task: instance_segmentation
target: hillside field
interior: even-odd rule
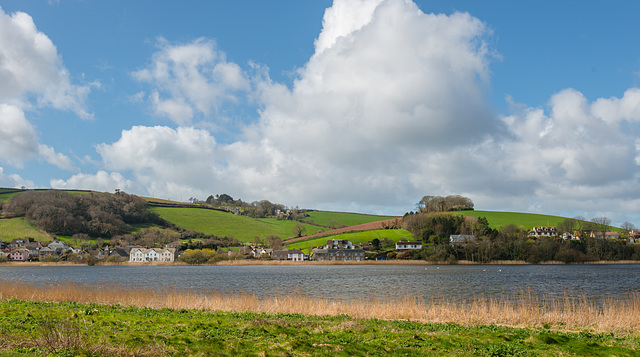
[[[34,238],[36,241],[47,240],[53,239],[47,234],[34,227],[26,221],[22,216],[18,218],[0,219],[0,238],[4,241],[9,242],[14,239],[23,238]]]
[[[364,243],[377,238],[377,239],[381,240],[385,238],[389,238],[395,242],[403,240],[412,241],[412,234],[403,229],[376,229],[378,230],[373,230],[345,233],[300,241],[288,244],[286,248],[293,249],[299,249],[308,254],[310,253],[310,249],[327,244],[327,240],[334,239],[345,239],[350,241],[353,243]]]
[[[184,228],[218,236],[230,236],[243,242],[251,242],[257,236],[264,238],[270,235],[276,235],[280,237],[284,240],[292,235],[292,228],[299,222],[284,220],[279,220],[270,218],[260,219],[256,219],[244,216],[240,216],[221,211],[197,208],[153,207],[150,210],[159,214],[162,218],[172,222]],[[324,229],[316,226],[304,224],[308,234]]]
[[[329,226],[332,222],[338,225],[354,226],[360,224],[374,222],[394,218],[394,216],[382,216],[352,213],[340,212],[318,211],[313,210],[306,213],[310,216],[303,219],[304,222],[307,222],[317,224],[324,226]]]
[[[567,218],[565,217],[539,214],[529,213],[508,212],[490,211],[475,211],[469,211],[453,212],[466,216],[481,217],[485,217],[488,221],[490,228],[497,229],[512,224],[517,226],[521,226],[525,229],[529,230],[536,226],[556,226]]]

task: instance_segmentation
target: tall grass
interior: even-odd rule
[[[598,303],[585,297],[580,298],[539,296],[527,291],[498,298],[478,298],[466,300],[459,300],[443,297],[425,301],[414,296],[405,296],[394,299],[385,298],[355,299],[349,301],[312,297],[303,293],[275,294],[264,297],[243,293],[222,293],[214,291],[193,291],[168,287],[152,288],[133,287],[110,283],[91,284],[66,281],[42,285],[26,282],[0,279],[0,299],[14,299],[51,302],[74,301],[82,303],[115,304],[138,307],[217,310],[242,312],[246,311],[272,313],[298,313],[310,315],[339,315],[344,314],[357,318],[371,318],[395,320],[410,320],[428,323],[455,323],[464,325],[493,324],[521,327],[541,327],[572,331],[585,329],[595,332],[607,332],[626,333],[636,335],[640,333],[640,292],[631,292],[624,296],[606,299]]]

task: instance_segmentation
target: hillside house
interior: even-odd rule
[[[13,239],[9,244],[9,248],[12,249],[20,248],[25,246],[25,244],[30,243],[34,241],[32,238],[21,238],[19,239]]]
[[[528,236],[534,238],[547,237],[556,237],[558,236],[556,227],[548,226],[536,226],[538,227],[533,227],[533,229],[529,232]]]
[[[450,235],[449,241],[450,245],[467,245],[465,244],[476,242],[476,237],[473,235]]]
[[[322,248],[327,249],[353,249],[354,247],[352,242],[348,240],[328,240],[326,245]]]
[[[603,232],[599,231],[601,232],[592,232],[590,236],[593,238],[603,239],[603,236],[604,238],[605,239],[618,239],[620,236],[621,235],[617,232],[604,232],[604,236],[603,235]]]
[[[417,250],[422,249],[422,242],[396,242],[396,250]]]
[[[70,248],[68,244],[62,241],[56,240],[53,241],[46,246],[50,248],[57,254],[61,254]]]

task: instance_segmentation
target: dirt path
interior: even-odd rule
[[[310,235],[297,238],[291,239],[284,241],[284,243],[288,243],[315,238],[323,236],[336,234],[349,232],[371,230],[377,229],[381,229],[385,227],[385,225],[392,225],[397,221],[398,225],[401,222],[402,218],[394,218],[391,219],[373,222],[340,228]]]

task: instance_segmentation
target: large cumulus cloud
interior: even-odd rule
[[[168,118],[180,125],[189,125],[196,114],[200,114],[206,117],[221,115],[218,110],[227,101],[236,102],[238,93],[250,90],[250,85],[239,66],[234,63],[227,62],[224,52],[217,50],[214,42],[201,38],[189,43],[177,45],[170,45],[167,40],[160,38],[158,42],[159,50],[154,54],[152,62],[148,67],[137,71],[133,73],[134,78],[142,82],[151,84],[153,88],[149,100],[155,113]]]
[[[249,199],[264,199],[306,207],[392,213],[404,213],[424,194],[462,194],[471,197],[480,209],[498,209],[592,216],[607,215],[622,222],[625,213],[640,214],[638,122],[640,118],[640,89],[631,88],[620,97],[602,98],[590,101],[576,89],[559,89],[544,106],[512,103],[511,113],[500,116],[490,112],[485,97],[490,86],[490,65],[495,55],[490,45],[492,33],[485,23],[466,13],[426,14],[408,0],[337,0],[325,13],[322,30],[315,42],[315,52],[298,73],[291,87],[270,80],[268,74],[252,79],[237,64],[229,63],[211,41],[200,39],[186,45],[163,42],[150,67],[135,73],[136,78],[152,85],[150,99],[158,115],[167,116],[180,125],[191,124],[196,113],[211,114],[221,102],[241,100],[237,93],[248,92],[260,102],[259,119],[243,128],[241,135],[230,143],[221,144],[205,129],[137,126],[123,131],[120,140],[97,147],[108,171],[131,172],[136,182],[156,196],[191,197],[223,192]]]
[[[63,169],[74,169],[69,158],[55,151],[52,147],[38,143],[38,138],[35,129],[28,119],[25,112],[42,107],[50,107],[61,110],[70,111],[83,118],[88,119],[93,115],[86,110],[85,100],[90,90],[90,85],[80,86],[71,83],[69,74],[63,65],[55,46],[47,36],[38,30],[33,20],[28,14],[21,12],[7,14],[0,7],[0,160],[19,167],[26,160],[38,156],[48,162]]]

